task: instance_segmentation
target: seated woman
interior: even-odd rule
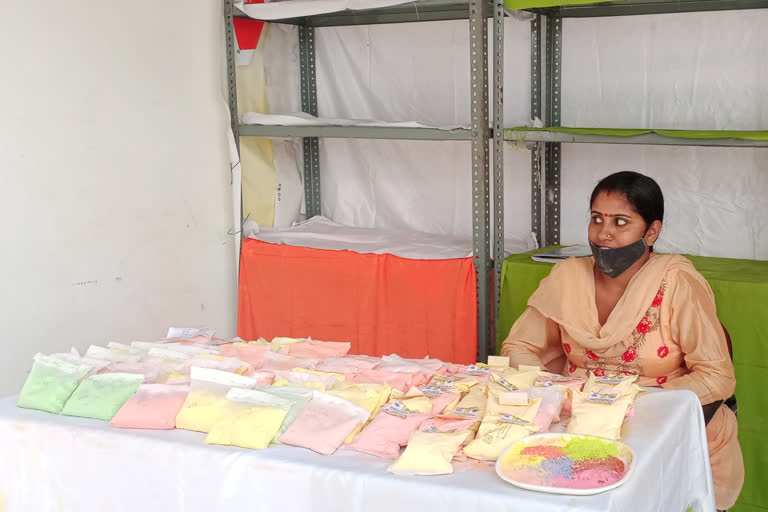
[[[509,356],[512,366],[522,364],[539,365],[552,372],[568,375],[631,373],[639,375],[638,383],[643,386],[660,386],[667,389],[687,389],[696,393],[703,405],[729,398],[735,390],[735,378],[723,328],[718,320],[714,297],[709,285],[689,260],[680,255],[654,254],[652,247],[661,232],[664,206],[662,192],[654,179],[634,172],[620,172],[604,178],[595,188],[591,197],[591,218],[588,235],[593,257],[571,258],[556,265],[528,301],[528,307],[513,326],[501,350],[502,356]],[[724,405],[715,412],[706,429],[718,509],[727,509],[735,503],[743,485],[744,471],[741,449],[738,443],[736,416]]]

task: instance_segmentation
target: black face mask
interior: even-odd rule
[[[607,248],[599,247],[590,242],[589,243],[596,265],[600,271],[609,277],[616,278],[628,269],[644,255],[648,247],[643,237],[642,238],[637,241],[624,247],[614,248]]]

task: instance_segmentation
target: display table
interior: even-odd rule
[[[719,319],[726,326],[732,340],[737,381],[736,395],[738,399],[739,438],[743,452],[746,474],[745,484],[734,511],[754,511],[768,509],[768,494],[764,483],[768,480],[768,446],[765,442],[764,425],[768,418],[768,395],[763,391],[768,374],[768,330],[765,326],[765,320],[768,316],[768,261],[761,261],[687,256],[711,285],[716,299]],[[504,262],[502,274],[501,299],[497,337],[497,350],[508,334],[514,322],[525,309],[528,299],[552,268],[552,264],[533,262],[529,253],[510,255]]]
[[[684,512],[693,505],[695,510],[714,511],[713,490],[701,409],[693,392],[655,390],[638,395],[635,415],[625,429],[625,441],[637,452],[637,464],[629,481],[615,490],[587,497],[545,494],[519,489],[501,480],[489,464],[471,461],[455,464],[456,470],[452,475],[411,477],[395,476],[385,471],[390,462],[343,448],[329,458],[301,448],[278,446],[259,451],[202,444],[206,434],[184,431],[118,430],[105,422],[60,416],[15,407],[15,397],[0,400],[0,509],[4,512],[176,512],[214,512],[255,510],[312,511],[421,512],[435,510],[471,512],[647,511]]]

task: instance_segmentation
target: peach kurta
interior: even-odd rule
[[[604,324],[600,326],[596,304],[592,257],[571,258],[556,265],[528,301],[528,308],[515,323],[503,345],[501,355],[509,356],[512,365],[524,364],[541,365],[551,371],[568,375],[584,375],[588,370],[598,375],[623,372],[639,374],[639,385],[693,390],[704,404],[731,397],[735,388],[735,376],[724,333],[717,317],[714,297],[707,282],[684,256],[652,254],[651,258],[631,279],[623,295]],[[726,509],[733,505],[741,489],[744,478],[743,460],[737,438],[737,419],[727,407],[721,407],[706,427],[718,509]]]

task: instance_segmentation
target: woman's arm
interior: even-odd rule
[[[553,373],[560,373],[565,364],[565,354],[561,342],[560,330],[558,324],[546,318],[536,309],[529,306],[517,320],[511,329],[509,335],[502,345],[501,355],[509,357],[511,366],[516,367],[521,364],[539,366]]]
[[[678,342],[684,355],[685,366],[692,372],[666,382],[662,387],[669,389],[688,389],[695,392],[703,404],[726,399],[735,392],[735,377],[733,365],[728,350],[725,335],[717,316],[714,296],[707,282],[702,278],[698,278],[685,272],[680,272],[672,298],[670,314],[670,325],[672,338]]]

